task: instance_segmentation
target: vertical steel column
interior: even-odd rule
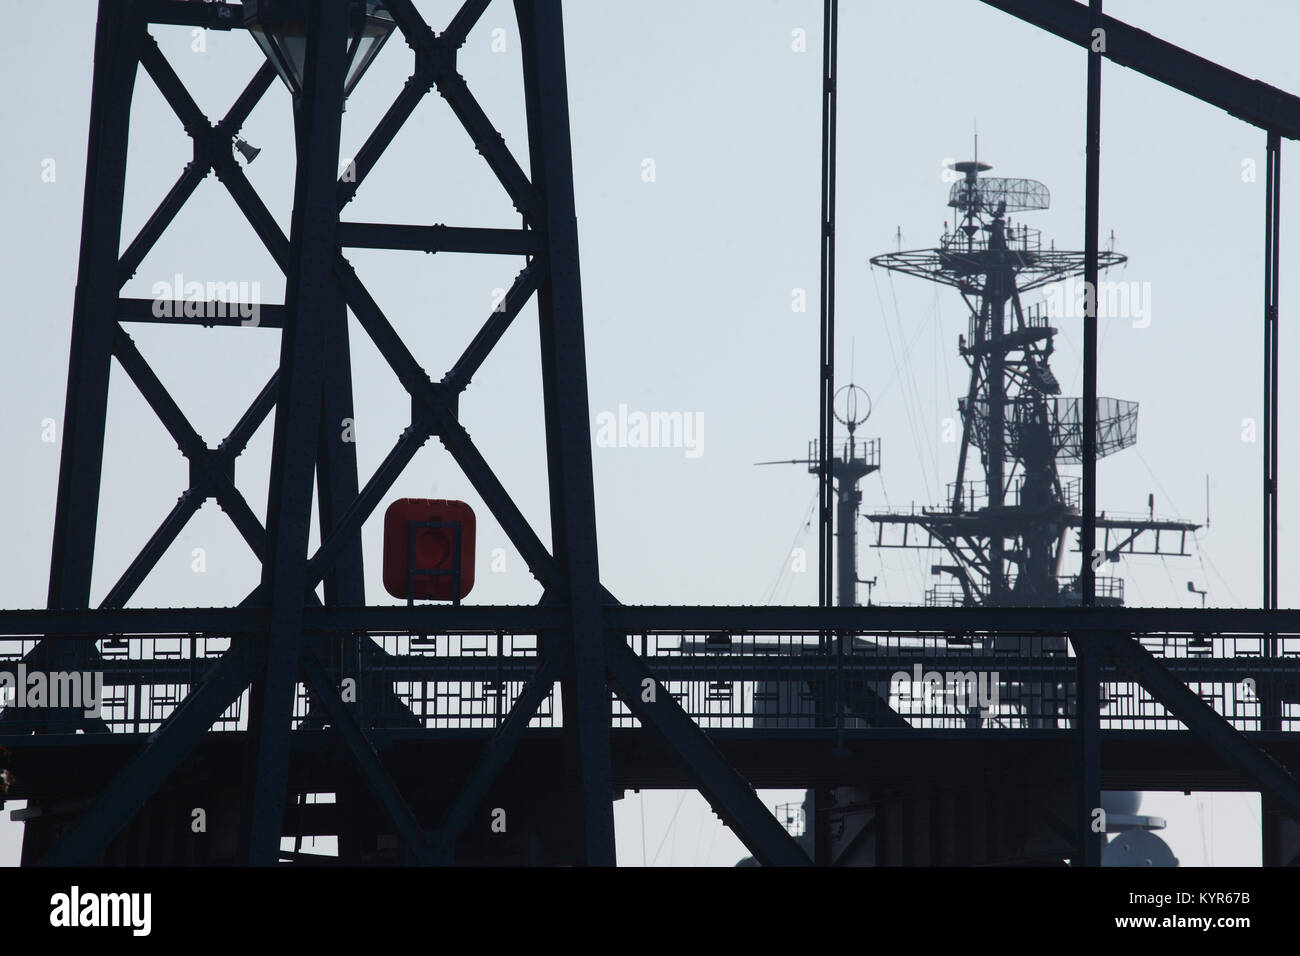
[[[580,797],[583,863],[611,867],[615,862],[612,777],[610,745],[611,697],[608,686],[602,625],[589,409],[561,0],[516,0],[523,61],[532,179],[543,200],[545,223],[530,225],[542,228],[549,270],[538,291],[542,372],[553,551],[565,574],[565,594],[547,596],[567,601],[570,610],[572,650],[569,678],[564,682],[564,729],[577,764],[570,767],[570,784]]]
[[[815,866],[832,866],[833,862],[830,841],[830,810],[834,803],[834,789],[827,787],[817,787],[811,791],[812,801],[812,820],[806,820],[806,825],[812,827],[813,845],[813,862]]]
[[[113,1],[100,3],[96,32],[91,105],[79,264],[73,311],[71,343],[47,603],[49,608],[89,608],[90,602],[113,339],[117,328],[118,268],[131,104],[139,54],[146,31],[137,3]],[[79,670],[89,654],[85,641],[53,641],[49,645],[51,670]],[[56,720],[64,730],[74,730],[61,713]]]
[[[1083,455],[1080,596],[1083,607],[1095,605],[1096,485],[1097,381],[1097,337],[1101,89],[1101,62],[1106,40],[1102,27],[1102,0],[1089,0],[1091,46],[1088,55],[1086,122],[1085,228],[1085,288],[1087,297],[1084,321]],[[1092,811],[1100,806],[1100,698],[1098,649],[1086,646],[1086,639],[1071,638],[1077,660],[1076,713],[1079,758],[1079,801],[1077,821],[1079,837],[1079,864],[1099,867],[1103,836],[1092,829]]]
[[[1261,867],[1275,867],[1285,865],[1285,861],[1281,859],[1281,810],[1268,792],[1260,792]]]
[[[819,607],[830,607],[834,603],[833,557],[834,539],[832,502],[835,494],[831,463],[833,458],[834,338],[836,157],[838,0],[824,0],[823,59],[823,116],[820,245],[821,252],[819,394],[820,398],[819,441]]]
[[[1295,817],[1287,810],[1286,806],[1268,791],[1261,791],[1261,866],[1266,867],[1300,867],[1300,832]]]
[[[1096,647],[1086,647],[1086,639],[1072,638],[1076,656],[1077,689],[1076,694],[1076,716],[1078,740],[1079,783],[1079,849],[1077,863],[1086,866],[1100,866],[1105,833],[1093,831],[1093,812],[1101,806],[1100,725],[1100,652]]]
[[[1001,509],[1004,503],[1005,475],[1005,426],[1007,381],[1006,368],[1006,347],[1003,341],[1006,317],[1005,268],[987,274],[984,305],[987,316],[990,347],[988,354],[988,403],[989,407],[987,451],[988,508],[996,515],[988,547],[990,573],[988,603],[993,606],[1003,603],[1007,594],[1005,542]]]
[[[347,309],[336,286],[329,285],[320,290],[331,299],[319,318],[323,335],[329,346],[324,359],[326,371],[322,394],[316,472],[318,514],[321,539],[326,540],[359,492]],[[325,606],[365,606],[364,564],[359,531],[341,548],[322,583]],[[350,774],[336,784],[336,800],[340,809],[339,860],[356,866],[363,851],[360,821],[372,802],[361,782]],[[370,638],[348,635],[321,651],[341,655],[339,678],[355,680],[359,691],[355,705],[361,726],[367,726],[363,714],[380,701],[383,687],[366,682],[360,663],[361,643]]]
[[[324,358],[326,373],[321,399],[322,412],[318,437],[317,486],[319,523],[322,541],[328,537],[359,492],[349,334],[346,307],[336,286],[328,285],[320,293],[329,300],[319,317],[321,333],[328,345]],[[323,581],[325,605],[362,607],[365,603],[364,566],[360,533],[358,531],[340,549]]]
[[[72,332],[48,599],[50,608],[87,608],[89,603],[103,453],[107,399],[119,287],[118,268],[130,112],[138,55],[145,28],[135,3],[101,2],[97,26],[79,266],[73,313]]]
[[[836,595],[838,607],[856,607],[856,586],[858,579],[856,544],[856,516],[861,505],[862,495],[858,484],[859,476],[851,466],[842,469],[837,492],[837,521],[839,528],[837,540]]]
[[[303,93],[294,108],[298,150],[279,382],[268,505],[268,544],[261,585],[270,602],[270,631],[263,676],[254,681],[250,704],[249,738],[255,750],[250,816],[246,824],[247,858],[250,865],[272,865],[277,861],[282,833],[291,726],[302,644],[302,614],[307,588],[306,564],[311,518],[312,493],[327,355],[332,345],[328,337],[336,325],[338,297],[332,270],[337,253],[337,175],[347,32],[347,4],[310,6]]]

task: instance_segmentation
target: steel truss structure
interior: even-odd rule
[[[615,863],[612,800],[622,786],[688,786],[698,789],[762,864],[803,864],[811,860],[755,794],[754,785],[833,786],[869,775],[882,746],[914,757],[904,772],[937,772],[948,716],[884,707],[870,690],[917,657],[941,663],[954,632],[1014,641],[1069,636],[1077,659],[993,659],[1011,685],[1050,686],[1051,701],[1022,700],[994,719],[1011,725],[1053,708],[1055,727],[1017,738],[963,719],[963,748],[1051,747],[1066,775],[1078,780],[1078,812],[1065,825],[1082,863],[1096,863],[1099,844],[1086,826],[1102,785],[1189,782],[1264,791],[1268,809],[1300,821],[1293,650],[1300,637],[1300,612],[1276,609],[1278,156],[1280,137],[1300,138],[1300,99],[1240,76],[1069,0],[983,0],[1089,49],[1089,271],[1095,280],[1100,64],[1103,55],[1231,112],[1268,132],[1266,462],[1265,603],[1256,611],[1091,608],[1094,579],[1083,561],[1083,608],[624,607],[600,584],[561,0],[516,0],[528,129],[528,171],[510,152],[456,69],[457,51],[490,2],[471,0],[437,33],[407,0],[384,0],[415,59],[415,70],[342,179],[337,177],[347,4],[312,4],[303,88],[294,108],[298,153],[290,234],[285,236],[232,157],[240,125],[276,79],[265,64],[216,123],[204,115],[149,35],[152,23],[241,30],[240,4],[178,0],[103,0],[97,26],[84,213],[47,611],[0,611],[6,659],[54,671],[101,670],[112,691],[102,715],[7,708],[0,717],[0,743],[12,753],[16,798],[29,799],[23,863],[173,862],[180,853],[156,848],[124,858],[114,838],[167,790],[213,779],[234,780],[238,838],[226,861],[261,865],[307,859],[280,849],[284,835],[337,833],[341,861],[359,862],[374,831],[397,836],[403,861],[440,865],[465,859],[465,834],[496,784],[520,766],[531,792],[554,791],[562,849],[551,860],[601,865]],[[223,442],[209,449],[132,342],[123,323],[209,324],[120,296],[121,289],[209,171],[216,174],[287,277],[285,303],[261,308],[262,327],[281,329],[280,366]],[[366,607],[360,528],[417,450],[433,436],[447,448],[545,590],[539,606]],[[521,215],[518,230],[346,222],[340,216],[422,98],[438,90]],[[523,257],[524,269],[459,360],[436,382],[420,365],[347,262],[345,248],[405,249]],[[89,606],[110,367],[114,357],[172,435],[190,464],[190,486],[98,608]],[[552,536],[549,546],[534,532],[458,420],[458,395],[531,299],[538,304]],[[261,584],[236,608],[129,609],[125,606],[188,519],[208,497],[218,501],[261,564]],[[132,93],[141,66],[182,121],[196,153],[138,235],[121,249],[122,215]],[[347,313],[350,309],[411,396],[411,423],[374,474],[361,482],[354,449],[333,426],[353,409]],[[275,411],[266,527],[235,487],[235,464],[255,430]],[[1095,536],[1095,367],[1085,375],[1081,526],[1086,555]],[[755,687],[775,682],[792,688],[802,702],[771,727],[771,707],[751,707]],[[1158,780],[1141,774],[1154,752],[1183,755]],[[332,818],[300,795],[328,789],[338,796]],[[308,553],[313,487],[319,493],[320,548]],[[312,776],[315,759],[351,774],[325,786]],[[1259,698],[1247,710],[1233,689],[1249,671]],[[353,703],[338,690],[349,676],[363,689]],[[1091,46],[1096,27],[1108,32],[1104,55]],[[1102,718],[1103,692],[1116,717]]]

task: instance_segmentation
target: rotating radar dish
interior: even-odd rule
[[[959,161],[948,164],[950,168],[955,171],[967,174],[983,172],[992,168],[991,164],[974,160],[976,161]]]
[[[1003,212],[1015,212],[1041,210],[1050,208],[1050,192],[1044,184],[1033,179],[986,177],[978,179],[967,179],[953,183],[950,189],[948,206],[966,212],[977,212],[997,209],[1004,203]]]

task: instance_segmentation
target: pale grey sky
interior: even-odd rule
[[[816,485],[802,469],[752,468],[756,460],[801,456],[816,429],[816,394],[821,4],[815,0],[718,0],[654,4],[569,0],[566,30],[592,414],[629,409],[692,412],[704,418],[702,454],[692,459],[678,449],[595,448],[602,575],[624,603],[813,603],[816,574],[782,574],[791,544],[816,548],[802,528]],[[1041,179],[1052,191],[1052,209],[1018,218],[1066,248],[1082,247],[1084,52],[973,0],[894,3],[847,0],[841,6],[838,367],[870,391],[876,409],[864,431],[883,438],[883,474],[865,482],[866,507],[935,502],[955,469],[956,446],[940,439],[966,375],[955,345],[967,319],[955,293],[867,267],[868,257],[894,248],[932,245],[949,217],[942,162],[967,157],[975,125],[993,174]],[[1151,325],[1102,320],[1100,392],[1140,402],[1139,444],[1099,467],[1102,508],[1140,513],[1153,492],[1158,513],[1203,520],[1208,474],[1213,518],[1192,559],[1135,559],[1122,567],[1130,605],[1189,606],[1189,578],[1218,606],[1259,602],[1260,445],[1242,441],[1242,419],[1259,418],[1264,133],[1135,73],[1105,66],[1101,226],[1130,261],[1115,278],[1150,284]],[[0,156],[6,224],[0,259],[10,304],[0,437],[10,454],[2,511],[13,546],[0,559],[0,605],[31,608],[44,604],[59,447],[41,440],[42,419],[61,420],[83,185],[95,3],[9,0],[0,69],[0,114],[10,145]],[[347,212],[354,220],[510,226],[514,212],[440,98],[429,96]],[[518,263],[359,250],[349,257],[417,355],[436,375],[461,351]],[[101,597],[184,487],[185,463],[147,406],[114,370],[94,598]],[[530,305],[461,402],[466,425],[540,535],[548,537],[536,338]],[[1300,68],[1290,48],[1300,27],[1300,7],[1278,0],[1109,0],[1106,11],[1243,73],[1300,92]],[[130,332],[203,436],[215,445],[273,370],[279,337],[272,331],[135,328]],[[158,279],[259,280],[263,302],[282,301],[283,280],[219,184],[210,176],[123,293],[147,297]],[[234,603],[256,581],[255,563],[219,509],[209,502],[137,595],[134,606]],[[732,864],[744,851],[695,794],[652,793],[616,804],[620,860],[640,863],[642,808],[649,852],[658,862]],[[1143,811],[1169,817],[1168,839],[1183,863],[1258,863],[1257,797],[1149,796]],[[125,233],[133,236],[191,156],[189,139],[143,72],[135,97]],[[525,157],[517,40],[510,4],[493,3],[461,53],[461,70],[517,155]],[[478,574],[474,602],[530,603],[539,590],[450,459],[431,441],[388,496],[461,497],[477,508],[482,553],[507,548],[506,572]],[[211,33],[198,53],[186,29],[156,29],[162,49],[210,116],[223,113],[261,60],[248,35]],[[368,475],[405,425],[410,406],[397,382],[354,325],[358,452]],[[287,231],[293,172],[288,93],[277,85],[245,124],[244,137],[263,151],[248,175]],[[409,74],[410,52],[398,39],[386,48],[350,101],[344,120],[345,152],[358,146]],[[863,545],[863,576],[879,576],[878,603],[920,602],[931,557],[870,550]],[[263,428],[239,463],[238,481],[255,510],[263,512],[270,429]],[[1079,327],[1064,327],[1053,365],[1067,395],[1079,393]],[[380,604],[378,519],[365,525],[368,598]],[[1288,258],[1300,191],[1283,186],[1283,255]],[[1282,604],[1293,605],[1294,555],[1282,549]],[[1283,423],[1296,413],[1298,383],[1281,380]],[[1282,489],[1281,531],[1297,528],[1297,501]],[[435,26],[447,22],[454,3],[419,3]],[[14,860],[15,825],[2,823],[0,853]],[[1297,298],[1284,270],[1281,307],[1283,326]],[[1282,467],[1295,465],[1295,440],[1283,424]],[[206,549],[207,573],[191,573],[192,548]],[[791,311],[796,288],[808,290],[808,312]],[[1242,181],[1245,160],[1260,166],[1257,182]],[[55,181],[41,180],[44,161],[55,161]],[[507,50],[491,50],[499,27]],[[792,49],[802,28],[808,51]]]

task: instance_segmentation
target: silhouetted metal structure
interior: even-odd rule
[[[1010,222],[1009,213],[1046,209],[1051,201],[1046,186],[1033,180],[979,177],[991,165],[975,160],[953,164],[961,178],[952,185],[948,204],[960,218],[934,249],[889,253],[872,258],[872,264],[957,288],[970,312],[969,332],[960,337],[959,351],[971,370],[968,392],[958,401],[962,430],[956,474],[945,507],[870,514],[877,528],[876,546],[938,549],[947,553],[952,563],[936,566],[936,573],[948,575],[926,594],[926,604],[1076,606],[1084,601],[1079,573],[1063,574],[1070,533],[1081,527],[1080,479],[1062,475],[1057,464],[1081,464],[1085,455],[1085,399],[1063,397],[1050,363],[1057,331],[1051,309],[1023,307],[1022,294],[1083,275],[1087,254],[1043,247],[1040,231]],[[1104,532],[1104,547],[1088,555],[1093,571],[1104,561],[1118,562],[1122,554],[1187,555],[1187,536],[1200,527],[1191,522],[1106,516],[1096,522]],[[1137,403],[1096,397],[1092,453],[1099,459],[1136,443]],[[1094,600],[1100,605],[1123,604],[1122,579],[1094,579]],[[1084,312],[1095,308],[1099,296],[1127,301],[1129,296],[1109,296],[1100,286],[1082,287]],[[1107,251],[1096,256],[1102,268],[1124,263],[1125,257]],[[967,478],[976,455],[983,470],[977,479]],[[1073,304],[1068,295],[1060,316],[1068,318]]]
[[[757,464],[797,464],[807,466],[809,473],[818,477],[820,487],[823,475],[829,475],[835,503],[833,528],[839,528],[834,545],[835,604],[842,607],[856,606],[856,588],[860,581],[857,575],[857,517],[862,501],[861,480],[880,469],[880,439],[857,439],[856,430],[870,415],[870,398],[864,389],[851,383],[838,391],[844,414],[831,405],[832,419],[846,426],[849,437],[830,446],[828,454],[822,454],[822,439],[810,441],[807,458],[761,462]]]
[[[525,167],[511,153],[455,67],[457,52],[489,1],[468,0],[440,33],[406,0],[309,3],[277,67],[263,64],[221,119],[205,117],[149,34],[155,23],[234,31],[278,6],[183,0],[105,0],[98,10],[85,196],[48,608],[0,612],[4,658],[35,669],[102,672],[108,696],[101,715],[7,707],[0,719],[15,798],[28,800],[23,858],[26,863],[320,863],[280,841],[318,833],[338,836],[340,862],[614,862],[612,800],[625,787],[696,787],[763,864],[806,864],[809,856],[761,803],[753,787],[933,785],[940,816],[976,835],[980,807],[941,807],[945,792],[996,766],[1006,779],[1048,779],[1080,790],[1062,827],[1079,844],[1078,861],[1097,862],[1085,823],[1102,787],[1265,790],[1272,863],[1292,859],[1284,817],[1300,819],[1295,653],[1300,612],[1276,609],[1276,585],[1258,611],[1093,608],[1090,562],[1081,564],[1081,607],[624,607],[601,585],[597,558],[581,298],[560,0],[517,0],[530,155]],[[285,303],[261,306],[259,329],[281,329],[279,369],[216,448],[196,432],[125,331],[133,321],[240,326],[238,303],[221,303],[220,317],[156,316],[152,303],[119,292],[208,172],[215,172],[287,278]],[[366,606],[359,530],[420,446],[438,437],[545,589],[537,606]],[[1090,50],[1087,273],[1095,269],[1100,60],[1104,55],[1221,107],[1268,131],[1268,404],[1266,520],[1275,540],[1279,137],[1300,138],[1300,100],[1208,62],[1069,0],[984,0]],[[423,97],[438,90],[521,215],[517,230],[360,223],[341,215]],[[190,465],[190,486],[98,608],[89,606],[110,365],[115,358],[174,438]],[[460,359],[437,380],[423,369],[347,262],[349,247],[516,257],[523,268]],[[458,420],[458,398],[527,300],[537,297],[552,536],[548,546],[531,528]],[[1030,734],[991,734],[916,706],[882,710],[876,688],[913,664],[1001,668],[1005,679],[1077,691],[1025,719],[1078,712],[1073,724]],[[132,609],[125,606],[187,520],[207,498],[219,502],[260,563],[260,583],[237,608]],[[120,241],[131,102],[141,66],[194,140],[194,157],[135,238]],[[349,308],[411,396],[411,422],[374,474],[360,480],[354,450],[334,426],[352,414]],[[277,69],[295,79],[294,118],[298,153],[291,230],[286,237],[233,158],[242,122],[275,81]],[[340,112],[373,18],[388,19],[414,52],[415,70],[344,176],[338,177]],[[276,413],[265,528],[235,486],[235,464],[258,425]],[[1095,379],[1084,373],[1080,534],[1091,553]],[[1080,663],[1000,653],[998,641],[1073,639]],[[993,649],[983,664],[949,646],[958,631]],[[308,552],[313,486],[319,494],[320,548]],[[991,856],[970,842],[943,851],[956,862]],[[492,809],[511,814],[507,834],[491,830]],[[189,827],[194,807],[208,809],[207,833]],[[1276,549],[1265,546],[1265,581],[1275,581]],[[1260,693],[1244,703],[1235,691],[1248,676]],[[985,815],[1015,816],[1016,807],[990,804]],[[755,698],[774,684],[789,703]],[[904,862],[932,860],[908,842]],[[1188,653],[1207,634],[1213,654]],[[339,691],[355,679],[355,701]]]
[[[625,644],[608,641],[599,616],[609,599],[598,579],[582,319],[561,13],[555,0],[516,3],[523,58],[531,172],[524,172],[456,70],[456,53],[488,2],[468,1],[443,32],[434,33],[409,0],[247,4],[138,0],[102,4],[97,33],[86,200],[49,598],[50,608],[85,609],[89,601],[110,362],[115,356],[175,438],[191,464],[191,485],[100,608],[121,608],[199,505],[217,499],[262,563],[262,584],[242,603],[259,620],[259,639],[237,640],[209,667],[198,664],[198,640],[210,649],[211,620],[196,609],[187,624],[192,684],[166,700],[177,708],[60,838],[51,807],[31,816],[25,859],[59,863],[92,861],[144,800],[168,778],[211,725],[249,693],[240,725],[246,740],[238,859],[261,865],[279,858],[294,728],[332,727],[415,861],[450,860],[453,844],[553,683],[564,685],[562,800],[572,830],[550,858],[598,864],[613,863],[608,688],[626,686],[632,709],[643,713],[644,666]],[[304,631],[316,584],[324,582],[326,608],[365,605],[359,528],[421,445],[435,435],[451,453],[545,588],[544,604],[564,618],[558,634],[537,626],[536,666],[458,799],[445,808],[439,827],[417,822],[370,739],[371,711],[387,709],[405,729],[422,726],[382,671],[390,659],[357,629],[330,640]],[[285,304],[261,308],[261,327],[282,329],[280,368],[224,442],[210,450],[135,348],[121,323],[159,318],[149,302],[119,298],[120,289],[208,171],[215,171],[288,278]],[[341,222],[342,211],[424,95],[438,89],[522,216],[518,230]],[[460,359],[436,383],[418,364],[342,254],[349,246],[519,256],[525,267]],[[532,295],[538,303],[553,539],[549,549],[533,532],[457,419],[457,397]],[[196,157],[125,252],[118,254],[131,101],[138,66],[143,66],[195,141]],[[214,124],[203,115],[148,33],[152,23],[241,30],[247,22],[276,61],[262,66],[225,116]],[[345,307],[351,309],[411,396],[412,421],[375,474],[360,484],[354,450],[340,427],[353,412]],[[291,234],[284,236],[232,157],[231,143],[248,113],[274,82],[275,66],[293,89],[298,155]],[[338,176],[340,119],[347,90],[358,78],[372,17],[396,26],[415,53],[415,72],[342,178]],[[675,701],[665,695],[646,722],[674,735],[718,792],[718,806],[751,818],[745,826],[768,832],[774,863],[799,859],[754,794],[717,757]],[[276,411],[267,526],[262,527],[233,482],[234,464],[257,425]],[[23,658],[61,672],[106,667],[104,627],[75,639],[54,627]],[[6,729],[59,735],[108,727],[64,711],[28,724],[11,708]],[[313,481],[319,493],[322,545],[308,554]],[[362,687],[355,706],[346,706],[338,688],[349,675]],[[308,712],[295,716],[299,680],[306,686]],[[181,309],[165,310],[169,321],[198,324]],[[345,851],[345,859],[374,851],[373,842]],[[247,314],[227,303],[221,316]]]

